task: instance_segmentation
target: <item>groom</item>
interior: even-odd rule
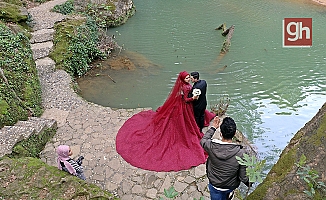
[[[204,115],[207,104],[206,96],[207,84],[205,80],[200,80],[199,77],[199,73],[197,72],[191,72],[191,81],[194,83],[193,86],[192,90],[195,89],[200,89],[201,91],[201,93],[198,99],[194,101],[193,100],[194,113],[196,122],[201,132],[204,126]],[[192,96],[192,92],[190,93]]]

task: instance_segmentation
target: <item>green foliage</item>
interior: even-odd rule
[[[53,9],[52,10],[52,11],[60,13],[66,15],[70,14],[74,12],[74,7],[73,0],[69,0],[67,1],[63,4],[59,5],[55,5]]]
[[[10,108],[8,104],[5,100],[1,99],[1,96],[0,98],[0,116],[5,115],[8,113],[8,109]]]
[[[7,27],[4,24],[0,23],[0,68],[3,72],[0,78],[0,128],[6,125],[12,125],[19,120],[26,120],[28,116],[40,116],[42,112],[41,101],[41,90],[34,60],[33,61],[32,51],[30,47],[29,38],[20,32],[16,34],[14,33]]]
[[[205,198],[204,197],[200,197],[198,200],[205,200]],[[198,199],[194,198],[193,200],[197,200]]]
[[[166,198],[173,199],[178,195],[179,195],[179,194],[172,185],[171,187],[170,185],[169,189],[164,189],[164,195]],[[198,199],[199,200],[204,200],[204,197],[203,196]],[[159,197],[159,200],[164,200],[164,198],[163,197]],[[195,197],[193,200],[197,200]]]
[[[241,166],[242,165],[243,165],[247,167],[246,169],[246,173],[248,177],[250,182],[257,182],[261,183],[263,181],[262,178],[263,175],[262,170],[265,164],[266,160],[258,161],[256,157],[254,156],[250,156],[247,154],[243,154],[244,158],[243,159],[240,157],[236,156],[236,158]]]
[[[98,36],[97,27],[94,21],[89,17],[85,24],[77,28],[77,34],[71,38],[71,42],[68,48],[68,52],[72,54],[71,58],[65,62],[65,66],[69,69],[69,71],[76,75],[80,76],[86,73],[89,69],[89,65],[87,65],[97,58],[102,58],[105,56],[97,47]]]
[[[326,192],[326,187],[325,183],[321,181],[317,181],[317,180],[319,177],[318,173],[317,171],[310,168],[310,166],[306,165],[306,157],[303,153],[300,158],[299,163],[295,163],[295,164],[298,168],[297,172],[295,173],[300,176],[299,177],[305,181],[309,189],[304,191],[304,193],[308,195],[310,197],[314,197],[316,194],[316,190],[324,190],[322,191]]]
[[[164,195],[168,198],[172,198],[176,197],[179,193],[176,191],[175,190],[175,189],[172,185],[170,188],[166,190],[165,188],[164,191]]]
[[[262,178],[263,175],[262,170],[265,164],[266,160],[258,161],[256,157],[254,156],[250,156],[247,154],[243,154],[243,160],[241,157],[237,156],[236,157],[237,160],[240,165],[243,165],[247,167],[246,170],[246,175],[248,176],[250,184],[251,183],[257,182],[261,183],[263,181]],[[249,186],[245,196],[245,200],[248,197],[250,186]]]
[[[90,68],[88,64],[97,59],[105,58],[105,54],[100,51],[97,47],[98,39],[98,29],[95,21],[90,18],[87,18],[86,22],[78,20],[73,20],[67,21],[56,26],[56,33],[55,37],[54,42],[55,47],[50,56],[56,63],[57,67],[63,68],[73,76],[80,76],[85,74]]]

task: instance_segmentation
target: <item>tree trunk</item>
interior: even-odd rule
[[[223,29],[222,36],[224,36],[228,35],[229,32],[232,27],[233,27],[234,30],[234,25],[231,26],[231,27],[225,30],[226,29]]]
[[[221,50],[221,53],[225,53],[229,51],[229,48],[231,44],[231,40],[234,30],[234,25],[231,26],[231,27],[221,34],[223,35],[223,33],[227,32],[227,38],[224,42]]]
[[[222,30],[223,33],[226,29],[226,23],[224,23],[219,26],[220,27],[215,28],[215,30]]]

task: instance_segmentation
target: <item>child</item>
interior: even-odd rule
[[[57,157],[58,167],[59,169],[67,172],[78,177],[83,180],[87,180],[86,179],[83,173],[83,169],[81,165],[84,158],[85,157],[81,156],[75,161],[68,156],[71,156],[73,153],[68,145],[60,145],[57,149],[58,159]]]

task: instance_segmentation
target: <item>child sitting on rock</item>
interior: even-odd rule
[[[69,146],[65,145],[60,145],[57,149],[58,159],[57,157],[58,167],[59,169],[67,172],[78,177],[83,180],[86,180],[85,175],[84,177],[83,169],[81,165],[84,158],[85,157],[81,156],[75,161],[69,157],[73,154],[73,153]]]

